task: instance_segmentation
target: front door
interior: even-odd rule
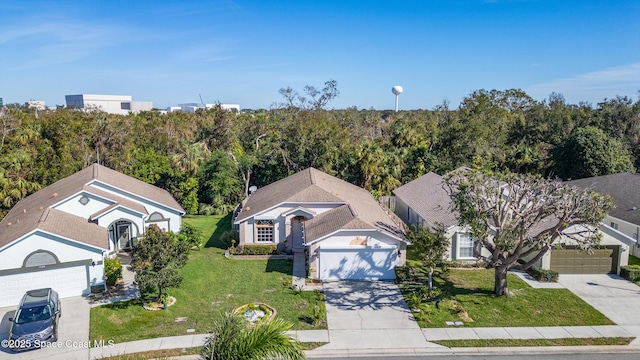
[[[130,232],[131,234],[130,227],[131,225],[127,223],[128,224],[118,224],[117,227],[117,235],[118,249],[126,249],[131,247],[132,246]]]

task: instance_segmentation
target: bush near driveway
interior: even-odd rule
[[[210,326],[226,312],[245,304],[259,302],[268,304],[278,311],[277,317],[292,323],[295,330],[323,328],[309,320],[316,306],[325,311],[324,302],[312,291],[295,292],[290,287],[292,272],[292,262],[287,260],[233,260],[224,257],[224,250],[218,239],[219,234],[230,228],[230,216],[204,216],[200,217],[185,217],[184,221],[201,230],[207,243],[201,251],[190,252],[188,263],[179,271],[184,279],[181,287],[168,289],[167,293],[177,299],[176,304],[163,311],[147,311],[142,308],[143,299],[128,301],[91,308],[90,339],[113,339],[116,343],[165,336],[187,335],[186,330],[192,328],[198,333],[205,333],[210,330]],[[176,318],[186,318],[185,321],[175,322]]]
[[[423,302],[415,316],[421,327],[446,327],[446,321],[462,321],[466,327],[489,327],[552,326],[610,325],[614,323],[567,289],[534,289],[516,276],[510,273],[508,278],[510,296],[500,297],[493,294],[494,272],[490,269],[451,269],[447,272],[438,272],[434,277],[434,283],[441,293],[439,301]],[[406,301],[415,306],[415,293],[423,290],[425,285],[399,285]],[[420,268],[413,262],[416,271],[424,273],[429,270]]]

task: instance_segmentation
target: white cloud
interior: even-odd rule
[[[609,68],[603,70],[586,73],[570,78],[564,78],[534,85],[525,89],[528,94],[535,98],[541,99],[546,97],[553,92],[563,94],[566,100],[573,103],[584,101],[595,103],[617,95],[634,97],[640,89],[640,62],[627,65]]]

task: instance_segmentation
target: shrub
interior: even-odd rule
[[[553,270],[543,269],[530,268],[527,272],[537,280],[541,282],[557,282],[559,276],[558,272]]]
[[[105,279],[108,286],[114,286],[117,282],[122,276],[122,265],[120,261],[116,258],[105,258],[104,263],[104,267]]]
[[[640,266],[638,265],[629,265],[625,266],[622,266],[621,269],[620,275],[624,278],[628,280],[633,282],[640,281]]]
[[[235,247],[231,247],[228,252],[233,255],[270,255],[277,254],[277,245],[256,245],[250,244],[248,245],[242,245]]]
[[[238,243],[239,236],[238,232],[232,229],[224,231],[219,238],[221,243],[227,248],[229,248],[233,246]]]
[[[399,266],[395,268],[396,278],[396,283],[400,283],[408,281],[411,277],[410,268],[409,266]]]

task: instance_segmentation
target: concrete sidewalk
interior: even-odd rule
[[[90,359],[94,359],[103,357],[143,352],[155,350],[178,349],[198,347],[203,345],[208,334],[195,334],[189,335],[149,339],[109,345],[102,347],[95,347],[90,349]],[[328,330],[308,330],[306,331],[292,331],[287,332],[302,342],[329,342]]]
[[[621,326],[615,325],[607,325],[603,326],[561,326],[539,327],[485,327],[471,328],[467,327],[449,328],[425,328],[421,330],[428,341],[447,340],[464,340],[471,339],[475,340],[484,339],[550,339],[573,338],[592,338],[615,337],[636,337]]]
[[[444,328],[422,329],[425,339],[425,345],[420,347],[400,348],[395,347],[391,344],[374,349],[369,348],[337,349],[323,346],[305,353],[310,357],[349,356],[376,356],[395,354],[415,355],[426,354],[442,354],[451,353],[451,349],[440,346],[429,346],[429,341],[446,340],[479,339],[548,339],[571,338],[610,337],[634,337],[619,325],[605,326],[542,327],[488,328]],[[179,349],[197,347],[203,345],[207,334],[180,336],[150,339],[124,343],[90,349],[90,359],[164,349]],[[640,351],[640,346],[614,346],[594,347],[583,347],[511,348],[457,348],[454,353],[466,352],[470,353],[489,352],[512,353],[525,351],[540,352],[561,351],[566,348],[574,352],[584,351],[595,352],[599,349],[635,352]],[[288,332],[302,342],[329,342],[329,330],[304,330]],[[377,339],[383,344],[387,344],[385,339]],[[189,359],[186,355],[180,359]],[[199,357],[195,354],[194,359]]]

